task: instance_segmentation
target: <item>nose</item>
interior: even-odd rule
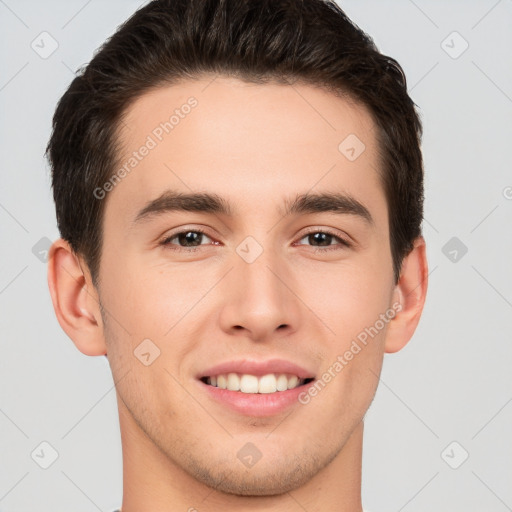
[[[256,260],[250,263],[235,254],[233,260],[234,266],[224,281],[223,299],[220,317],[221,328],[226,332],[232,335],[244,336],[254,341],[262,341],[275,338],[279,331],[280,335],[290,334],[299,328],[299,323],[304,316],[301,312],[301,304],[300,299],[293,291],[297,286],[296,279],[287,264],[270,250],[265,250]]]

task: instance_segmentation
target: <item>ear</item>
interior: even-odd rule
[[[385,353],[393,353],[402,349],[411,338],[417,326],[423,310],[428,284],[428,267],[426,255],[426,246],[424,238],[420,236],[414,242],[413,250],[403,259],[400,277],[393,294],[393,303],[400,303],[401,308],[389,323],[385,343]]]
[[[76,346],[83,354],[92,356],[103,355],[107,353],[103,332],[103,326],[97,290],[93,285],[87,265],[80,260],[65,240],[59,238],[51,246],[48,257],[48,284],[55,313],[60,325]]]

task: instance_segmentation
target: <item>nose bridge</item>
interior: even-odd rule
[[[237,329],[241,327],[250,332],[252,337],[262,338],[270,334],[280,326],[286,325],[296,330],[298,320],[298,306],[294,295],[285,284],[292,279],[286,267],[286,263],[280,256],[279,252],[270,247],[264,247],[252,237],[247,237],[236,249],[233,264],[234,268],[229,274],[228,289],[221,316],[224,329]]]
[[[285,301],[284,292],[282,283],[276,276],[282,266],[277,262],[277,258],[268,251],[257,258],[253,263],[242,263],[239,265],[243,280],[245,292],[251,299],[261,298],[264,302],[270,304],[276,302],[281,303]]]

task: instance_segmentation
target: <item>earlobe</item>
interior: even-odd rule
[[[424,238],[420,236],[415,240],[413,249],[403,260],[400,278],[394,290],[393,301],[398,301],[402,307],[390,323],[386,334],[385,349],[386,354],[396,352],[403,348],[411,338],[419,322],[424,306],[428,284],[428,265],[426,255],[426,246]]]
[[[53,305],[57,319],[62,328],[81,352],[87,355],[106,355],[106,346],[104,340],[98,294],[91,281],[90,274],[84,271],[79,259],[65,240],[59,238],[53,244],[50,250],[48,261],[48,285]]]

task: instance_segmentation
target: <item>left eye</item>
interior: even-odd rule
[[[326,250],[339,248],[339,245],[350,247],[350,245],[347,241],[340,237],[331,233],[322,231],[317,231],[306,234],[300,241],[307,239],[310,242],[319,243],[320,245],[315,245],[322,251],[322,247],[335,246],[328,249],[324,249]],[[330,243],[334,240],[338,240],[339,244],[334,244]]]

